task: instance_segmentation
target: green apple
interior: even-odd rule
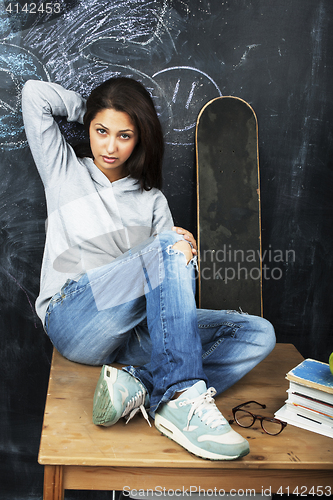
[[[333,374],[333,351],[330,355],[329,360],[329,365],[331,373]]]

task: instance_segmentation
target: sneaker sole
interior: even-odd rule
[[[117,375],[117,370],[112,367],[105,366],[102,370],[96,388],[94,396],[93,405],[93,423],[96,425],[100,425],[108,427],[114,425],[121,417],[117,418],[117,413],[112,403],[107,383],[105,379],[105,371],[108,369],[111,373],[110,382],[113,383],[116,381]]]
[[[173,424],[160,415],[156,414],[155,417],[155,425],[158,430],[165,436],[174,441],[191,453],[199,457],[204,459],[215,460],[234,460],[243,457],[249,453],[249,448],[245,450],[241,453],[233,456],[213,453],[203,449],[197,446],[187,439],[181,431]]]

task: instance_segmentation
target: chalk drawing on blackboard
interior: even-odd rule
[[[0,42],[0,146],[12,149],[26,146],[26,142],[21,111],[21,91],[24,84],[28,79],[33,79],[50,80],[48,73],[45,67],[33,53],[26,49],[12,44]]]
[[[253,45],[248,45],[241,58],[238,64],[234,66],[234,69],[238,69],[241,66],[247,61],[247,57],[250,51],[261,45],[262,44],[251,44]]]
[[[12,25],[11,20],[7,13],[2,6],[0,10],[0,39],[4,41],[5,37],[10,36],[12,29]]]
[[[109,30],[110,34],[101,36],[99,33],[98,38],[88,43],[84,47],[80,47],[80,51],[87,56],[91,56],[110,63],[134,66],[138,64],[153,65],[165,65],[177,50],[173,37],[177,37],[181,29],[174,30],[174,26],[178,24],[172,17],[173,9],[167,9],[167,2],[163,1],[160,6],[155,2],[149,2],[144,5],[140,2],[136,5],[132,1],[112,6],[112,16],[108,15],[109,21]],[[170,32],[174,31],[173,36]],[[119,22],[115,23],[118,18]]]
[[[135,66],[138,60],[143,64],[165,64],[176,50],[174,39],[180,32],[178,18],[174,20],[172,15],[173,9],[168,8],[166,0],[160,1],[143,2],[139,0],[125,0],[121,2],[108,2],[91,0],[89,7],[91,14],[87,19],[87,9],[79,8],[64,19],[68,31],[71,35],[70,39],[75,34],[77,48],[79,52],[111,63]]]
[[[169,129],[166,136],[166,142],[175,145],[192,145],[194,141],[194,131],[197,117],[204,104],[213,98],[221,96],[222,94],[218,86],[210,76],[202,71],[196,68],[185,66],[178,66],[164,69],[154,74],[153,79],[159,84],[167,98],[168,102],[171,107],[173,116],[173,125]]]
[[[136,42],[126,40],[120,41],[111,37],[105,37],[93,42],[82,50],[83,54],[95,58],[114,64],[130,65],[137,64],[151,64],[155,66],[163,65],[171,59],[171,51],[168,44],[140,44]]]

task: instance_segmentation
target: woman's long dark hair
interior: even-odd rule
[[[133,152],[126,163],[129,175],[139,181],[142,189],[149,190],[154,187],[161,189],[162,185],[162,164],[164,149],[164,143],[162,129],[151,96],[142,84],[131,78],[119,77],[109,79],[94,89],[87,100],[87,108],[84,118],[84,125],[88,134],[91,122],[99,112],[105,109],[112,109],[127,113],[137,128],[139,140]],[[78,157],[93,157],[89,144],[79,144],[74,148]]]

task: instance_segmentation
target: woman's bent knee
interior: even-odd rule
[[[158,234],[157,238],[158,238],[161,245],[165,247],[172,246],[178,242],[180,241],[184,241],[184,240],[183,236],[174,231],[170,230],[166,230]]]

